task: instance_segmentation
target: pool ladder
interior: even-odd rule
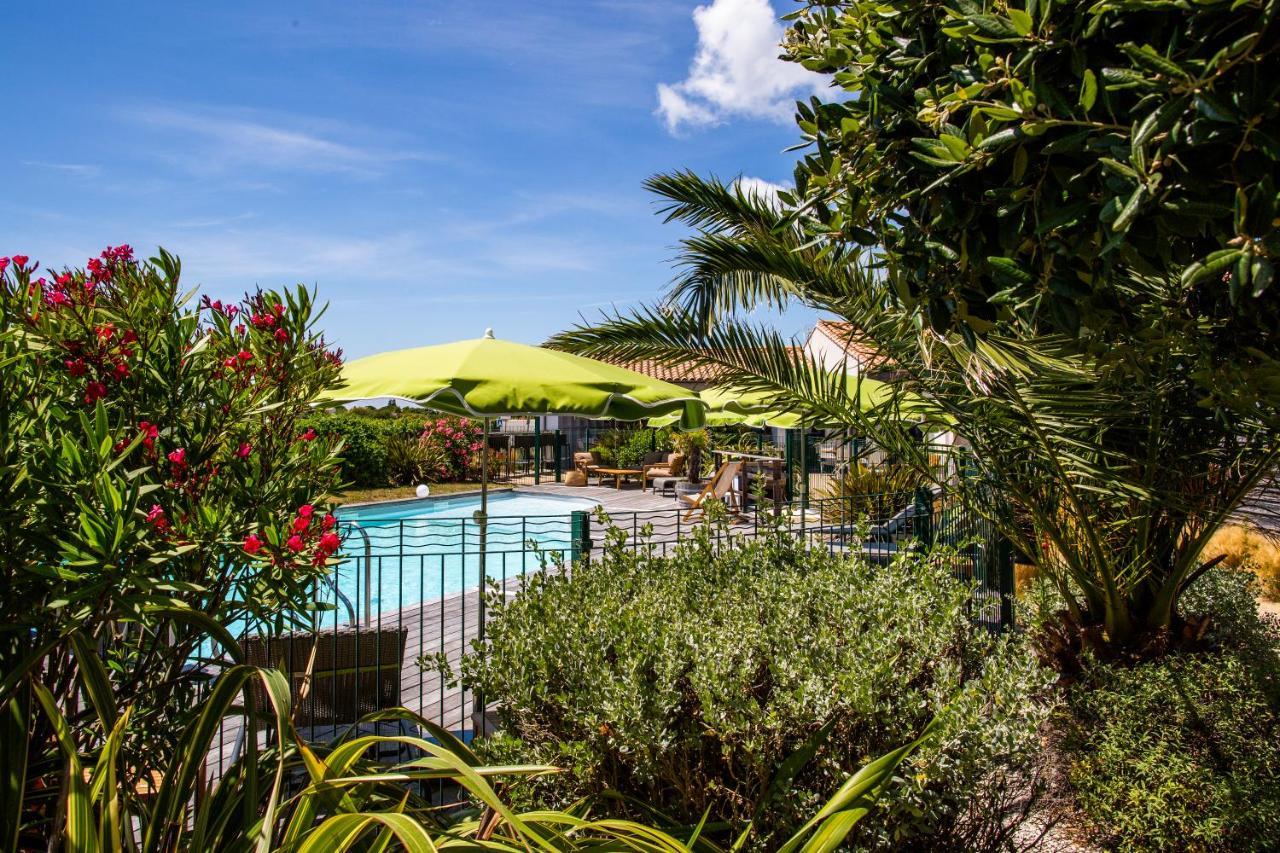
[[[359,533],[364,543],[364,605],[361,622],[367,628],[371,622],[372,602],[371,582],[372,578],[372,554],[371,541],[367,532],[357,522],[347,522],[345,526]],[[342,602],[346,609],[350,623],[354,624],[357,620],[355,609],[350,600],[339,588],[336,570],[328,579],[329,586],[334,592],[336,598]]]

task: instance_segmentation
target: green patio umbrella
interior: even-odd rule
[[[563,352],[496,339],[489,329],[483,338],[387,352],[352,361],[343,368],[344,385],[326,396],[331,401],[350,401],[380,397],[404,399],[435,410],[478,418],[550,414],[562,414],[636,421],[652,416],[674,413],[692,429],[702,424],[703,403],[693,392],[622,367]]]
[[[482,451],[481,518],[487,515],[488,469],[487,465],[489,424],[492,417],[559,414],[638,421],[652,416],[669,415],[686,430],[703,426],[705,406],[695,393],[622,367],[563,352],[496,339],[488,328],[483,338],[386,352],[352,361],[342,368],[342,386],[324,395],[321,400],[344,402],[383,397],[402,399],[435,410],[483,419],[485,434]],[[481,554],[483,559],[485,527],[481,526]]]
[[[705,389],[698,394],[707,407],[706,422],[710,426],[743,425],[758,428],[766,426],[787,429],[814,424],[814,420],[799,413],[778,408],[777,395],[771,392],[742,390],[726,384]],[[880,406],[890,405],[893,398],[893,390],[889,383],[850,374],[847,378],[847,393],[858,398],[864,413]],[[906,415],[924,414],[926,407],[913,395],[904,403],[902,410]],[[649,418],[648,425],[652,427],[668,426],[677,423],[677,416],[666,415]]]

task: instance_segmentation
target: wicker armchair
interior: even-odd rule
[[[642,466],[642,489],[647,488],[648,482],[652,479],[663,477],[678,477],[684,475],[685,456],[677,452],[665,454],[661,460],[647,463]]]
[[[293,723],[302,737],[317,743],[332,739],[370,713],[401,706],[401,678],[408,628],[337,628],[310,634],[285,634],[280,637],[248,637],[242,642],[245,662],[282,671],[289,682],[289,697],[293,705]],[[270,701],[260,681],[252,681],[253,699],[261,722],[271,721]],[[409,734],[400,723],[368,725],[370,734]],[[403,761],[399,745],[390,743],[387,754],[378,754],[382,761]]]

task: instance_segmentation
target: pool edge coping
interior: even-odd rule
[[[434,496],[428,495],[425,499],[416,496],[401,498],[393,498],[384,500],[364,501],[339,504],[335,509],[381,506],[429,500],[445,500],[466,497],[476,497],[482,494],[482,489],[452,492]],[[503,484],[497,487],[489,489],[489,494],[511,492],[518,491],[518,486]]]

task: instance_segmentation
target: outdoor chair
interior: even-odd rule
[[[597,453],[593,451],[574,452],[574,467],[585,475],[589,484],[591,475],[599,478],[598,469],[602,467],[602,463]]]
[[[362,630],[350,626],[311,633],[296,633],[273,637],[251,636],[241,643],[248,664],[282,670],[289,683],[294,725],[300,736],[311,742],[330,742],[369,713],[401,707],[401,673],[408,632],[406,628],[377,628]],[[401,720],[360,725],[361,733],[387,735],[414,734]],[[269,700],[260,682],[254,681],[251,688],[259,718],[271,719]],[[390,743],[378,755],[379,760],[394,762],[404,760],[399,744]]]
[[[705,511],[705,504],[709,501],[723,500],[732,515],[741,518],[741,509],[734,486],[743,464],[740,460],[723,463],[703,489],[695,497],[681,496],[683,500],[691,505],[684,515],[685,520],[691,519],[696,512]]]
[[[685,456],[679,452],[666,454],[659,460],[645,463],[642,467],[642,489],[647,488],[649,480],[662,477],[680,477],[684,472]]]

